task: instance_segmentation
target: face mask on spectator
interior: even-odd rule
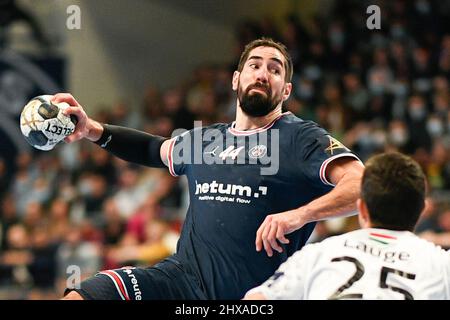
[[[305,68],[304,73],[306,78],[313,81],[317,80],[321,77],[322,73],[321,69],[316,65],[310,65]]]
[[[79,191],[81,195],[86,196],[90,195],[92,193],[93,189],[92,185],[89,181],[85,180],[86,181],[82,181],[79,186]]]
[[[297,90],[298,95],[303,99],[305,99],[307,100],[312,98],[314,94],[314,89],[310,83],[304,82],[301,81],[298,85]]]
[[[432,119],[427,122],[427,130],[429,134],[433,137],[437,137],[442,135],[444,130],[443,126],[440,120],[436,119]]]
[[[416,79],[413,83],[414,89],[420,92],[427,92],[432,89],[432,84],[430,80],[426,78],[418,78],[420,79]]]
[[[397,96],[406,96],[406,95],[408,92],[408,86],[406,84],[398,83],[397,84],[393,86],[393,93]]]
[[[424,119],[424,118],[426,115],[426,111],[424,106],[418,106],[414,107],[410,107],[409,110],[409,114],[412,119],[417,121],[420,120]]]
[[[389,136],[390,139],[392,143],[396,146],[404,146],[406,143],[408,139],[408,136],[406,131],[402,129],[394,129],[390,131]]]
[[[342,32],[340,31],[332,31],[330,35],[330,38],[332,45],[336,46],[340,46],[343,44],[344,40],[344,36]]]
[[[371,83],[369,87],[372,94],[376,95],[383,94],[384,92],[384,86],[383,84],[375,83]]]
[[[367,133],[365,133],[361,135],[360,136],[358,139],[358,143],[362,149],[371,147],[374,143],[373,139],[371,135]]]
[[[405,31],[403,27],[398,25],[394,26],[393,26],[391,30],[391,34],[393,38],[401,38],[405,35]]]
[[[383,147],[386,142],[386,136],[384,132],[382,131],[377,131],[372,134],[372,135],[374,143],[377,147]]]

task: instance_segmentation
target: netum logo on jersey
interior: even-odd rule
[[[170,154],[169,165],[192,164],[250,164],[259,166],[261,175],[274,175],[278,172],[279,166],[279,129],[273,129],[269,126],[263,130],[255,130],[248,134],[233,135],[228,131],[224,132],[218,129],[212,128],[201,128],[201,121],[194,121],[194,128],[191,132],[181,129],[173,131],[172,137],[176,137],[177,141],[169,152]]]
[[[214,200],[224,202],[234,202],[248,204],[251,202],[251,199],[244,199],[239,197],[258,198],[267,194],[267,187],[263,186],[259,186],[258,190],[255,193],[250,186],[232,184],[228,184],[218,183],[214,180],[210,183],[207,182],[203,183],[198,183],[197,180],[195,181],[196,187],[195,195],[202,195],[197,198],[202,201],[209,200]],[[219,194],[214,197],[215,194]],[[232,196],[234,197],[227,197]]]

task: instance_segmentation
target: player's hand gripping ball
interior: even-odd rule
[[[63,112],[69,106],[66,102],[55,104],[50,101],[52,97],[51,95],[42,95],[31,99],[23,109],[20,118],[20,125],[21,131],[28,143],[37,149],[46,151],[50,150],[67,136],[74,132],[76,124],[76,118],[64,115]]]

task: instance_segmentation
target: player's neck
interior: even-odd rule
[[[263,127],[268,124],[272,122],[279,117],[282,113],[281,105],[276,107],[273,111],[266,115],[261,117],[251,117],[245,114],[239,106],[237,108],[236,118],[235,125],[235,129],[240,131],[251,130]]]

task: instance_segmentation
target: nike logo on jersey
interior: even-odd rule
[[[209,151],[205,151],[204,154],[213,155],[211,156],[216,156],[216,152],[219,147],[220,146],[216,146],[213,150]]]

